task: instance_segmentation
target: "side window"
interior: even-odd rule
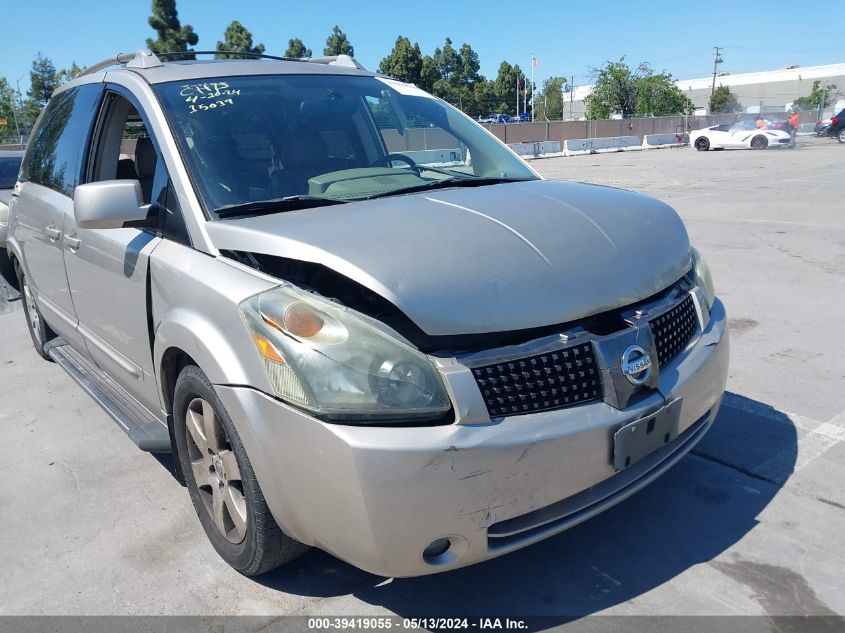
[[[30,141],[21,178],[45,186],[72,197],[75,186],[79,184],[82,164],[89,133],[99,98],[101,88],[100,84],[88,84],[66,90],[53,97],[48,104]]]
[[[95,143],[94,158],[89,170],[89,182],[94,182],[118,179],[137,180],[140,185],[144,204],[158,204],[157,229],[166,237],[186,244],[190,243],[178,201],[172,189],[165,163],[161,158],[142,117],[135,106],[126,98],[114,92],[108,92],[104,102],[98,138]]]

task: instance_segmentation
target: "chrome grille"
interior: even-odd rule
[[[658,362],[661,367],[671,362],[687,345],[698,328],[698,321],[692,295],[687,295],[679,304],[659,316],[649,320],[655,345],[658,355]]]
[[[552,410],[602,398],[601,376],[597,367],[591,343],[587,342],[563,349],[528,357],[501,362],[472,369],[491,417],[500,417]]]

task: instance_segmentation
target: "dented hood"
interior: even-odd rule
[[[689,242],[685,227],[674,210],[658,200],[623,190],[571,182],[533,181],[462,189],[449,189],[248,218],[209,222],[207,231],[217,249],[253,252],[322,264],[371,289],[393,303],[430,336],[500,332],[562,323],[638,301],[662,290],[682,276],[690,266]]]

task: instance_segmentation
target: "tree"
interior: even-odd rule
[[[420,83],[420,87],[428,92],[433,93],[434,91],[434,85],[441,77],[435,61],[433,57],[429,55],[425,55],[422,60]]]
[[[492,82],[492,90],[496,100],[492,104],[491,112],[518,115],[522,108],[525,85],[525,75],[517,64],[513,66],[506,61],[502,61],[499,67],[496,79]]]
[[[354,49],[352,45],[349,41],[346,34],[336,24],[326,41],[326,46],[324,49],[324,55],[330,56],[341,55],[345,55],[354,56]]]
[[[0,124],[0,142],[6,143],[11,141],[18,142],[19,140],[18,134],[26,131],[21,127],[20,114],[20,109],[16,91],[11,87],[5,77],[0,77],[0,119],[6,120],[6,124]]]
[[[57,71],[52,61],[48,58],[42,56],[39,51],[31,66],[30,77],[30,88],[27,94],[29,98],[38,106],[39,110],[47,104],[51,95],[60,84]]]
[[[665,72],[657,74],[650,74],[638,78],[636,85],[636,116],[667,116],[681,114],[691,114],[694,110],[694,103],[673,83],[671,74]]]
[[[65,83],[76,77],[82,72],[83,68],[77,65],[75,61],[73,61],[70,68],[64,69],[59,70],[56,76],[59,84]]]
[[[149,17],[148,22],[150,27],[157,32],[157,40],[147,39],[146,43],[148,48],[155,53],[176,52],[191,50],[187,47],[196,45],[198,41],[198,36],[191,25],[181,26],[176,7],[176,0],[152,0],[152,11],[153,15]]]
[[[42,56],[40,51],[32,63],[30,73],[30,86],[23,110],[23,125],[28,128],[34,123],[40,112],[47,103],[55,90],[60,84],[59,74],[51,60]]]
[[[637,79],[649,73],[650,69],[647,64],[642,64],[633,72],[621,57],[619,61],[614,62],[608,61],[603,68],[593,68],[590,74],[594,81],[594,86],[592,92],[586,101],[587,117],[591,119],[609,118],[612,114],[621,114],[624,119],[633,115],[636,109],[637,89]]]
[[[260,43],[254,47],[251,32],[244,27],[239,21],[233,21],[226,29],[224,33],[224,41],[217,41],[216,50],[230,52],[262,54],[265,50],[264,45]],[[216,54],[215,59],[225,59],[238,56],[232,56],[224,54]]]
[[[289,40],[287,48],[284,54],[285,57],[294,58],[309,58],[313,56],[312,49],[306,47],[301,39],[297,38],[293,38]]]
[[[399,36],[392,50],[381,62],[379,66],[379,72],[406,82],[420,85],[422,81],[423,57],[418,43],[412,44],[407,37]]]
[[[710,113],[731,113],[740,112],[744,109],[736,96],[731,92],[729,87],[720,85],[714,91],[709,100],[708,109]]]
[[[587,117],[591,119],[607,118],[618,113],[624,118],[635,116],[661,116],[690,113],[694,110],[693,104],[672,81],[671,74],[664,72],[655,75],[648,63],[643,62],[634,70],[630,70],[623,57],[614,62],[608,61],[605,67],[592,69],[591,74],[595,82],[592,92],[586,101]]]
[[[485,88],[476,86],[487,81],[479,72],[480,65],[477,53],[465,42],[460,49],[455,49],[450,38],[447,37],[443,48],[435,49],[433,56],[424,58],[422,68],[422,82],[425,88],[437,96],[455,105],[471,116],[479,114],[489,105],[476,99],[479,94],[484,98]]]
[[[568,81],[563,77],[550,77],[543,82],[542,90],[538,94],[535,100],[535,116],[537,120],[563,120],[563,90]]]
[[[803,110],[821,110],[832,105],[838,96],[839,92],[836,85],[832,84],[827,84],[823,86],[819,80],[814,80],[809,96],[797,98],[794,102],[794,107]]]

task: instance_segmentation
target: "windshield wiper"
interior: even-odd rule
[[[412,193],[433,190],[457,187],[473,187],[507,183],[524,182],[528,179],[501,178],[499,177],[461,177],[459,178],[450,178],[443,180],[427,182],[427,183],[374,194],[362,199],[372,199]]]
[[[295,195],[280,198],[229,205],[214,210],[220,219],[233,217],[262,215],[341,204],[346,204],[348,200],[328,198],[306,195]]]

